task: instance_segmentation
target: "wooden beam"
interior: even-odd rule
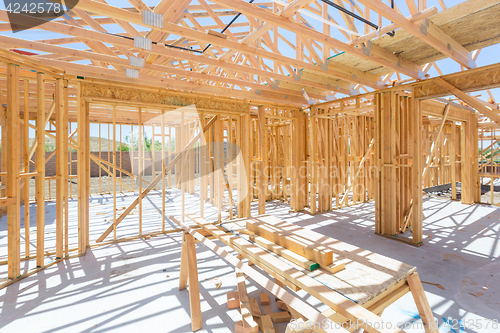
[[[88,104],[81,95],[81,83],[78,83],[77,104],[78,109],[77,114],[77,125],[78,131],[77,150],[78,154],[77,163],[78,203],[78,249],[80,254],[85,254],[87,246],[89,245],[89,201],[90,155],[90,144],[89,140],[90,136],[89,127],[88,108]]]
[[[283,228],[291,225],[284,222],[270,224],[264,219],[267,217],[258,217],[247,220],[246,227],[249,231],[253,232],[263,237],[268,240],[280,245],[297,254],[322,265],[328,266],[333,263],[333,251],[312,241],[307,241],[307,236],[301,232],[305,230],[297,226],[292,225],[296,229],[292,231],[288,231]],[[314,232],[308,230],[306,232]]]
[[[68,184],[65,182],[64,165],[68,162],[64,160],[64,151],[66,150],[67,134],[64,136],[64,121],[65,117],[64,92],[63,93],[64,84],[63,79],[56,79],[56,92],[55,96],[56,114],[56,188],[56,258],[60,260],[63,256],[64,209],[64,191],[63,187]]]
[[[407,281],[414,299],[425,329],[425,333],[439,333],[438,324],[435,320],[432,310],[429,304],[424,290],[418,274],[416,271],[407,278]]]
[[[499,124],[500,124],[500,115],[495,111],[490,109],[482,104],[473,97],[462,91],[451,84],[442,78],[437,76],[434,80],[437,84],[466,103],[473,107],[479,112],[488,117],[492,120]]]
[[[395,70],[415,78],[419,78],[419,66],[388,51],[373,44],[371,53],[347,44],[313,29],[271,12],[240,0],[214,0],[215,3],[225,5],[250,17],[254,17],[264,21],[271,23],[295,33],[328,45],[330,47],[339,49],[358,57]],[[356,75],[356,80],[362,84],[369,83],[361,77],[358,77],[353,69],[348,68],[344,70],[337,67],[329,66],[327,73],[342,72],[351,75]],[[353,78],[336,73],[337,77],[352,82]],[[310,68],[302,66],[306,71]],[[366,74],[362,77],[367,78]]]
[[[240,309],[243,322],[243,325],[245,332],[254,333],[258,333],[259,329],[259,325],[253,319],[251,306],[247,292],[246,285],[246,281],[244,273],[240,269],[236,268],[236,280],[240,305]]]
[[[198,330],[202,328],[202,318],[199,287],[198,275],[196,253],[195,242],[195,238],[190,233],[185,233],[184,236],[186,240],[186,247],[188,267],[189,292],[190,304],[191,323],[191,327],[193,332]]]
[[[191,53],[179,51],[170,48],[166,48],[159,45],[153,44],[151,53],[157,55],[186,60],[204,64],[211,65],[239,72],[245,72],[257,75],[268,76],[280,82],[286,82],[290,84],[298,84],[292,77],[276,73],[272,73],[261,69],[237,64],[230,61],[225,61],[196,55]],[[0,36],[0,41],[6,45],[23,45],[27,48],[47,52],[54,52],[71,56],[87,58],[87,51],[82,51],[59,47],[52,49],[53,46],[37,42],[24,41],[19,39],[4,36]],[[128,48],[134,48],[134,44],[133,40],[128,39],[108,34],[76,28],[71,31],[66,33],[84,37],[91,34],[91,38],[101,39],[107,43],[111,43],[124,46]],[[349,93],[349,85],[340,81],[339,87],[328,87],[328,83],[320,83],[305,78],[300,81],[301,85],[327,90],[332,90],[344,93]],[[56,32],[64,31],[65,25],[52,22],[45,22],[49,25],[43,27],[44,30]],[[108,62],[111,57],[97,53],[92,53],[92,59],[106,59]],[[145,68],[152,70],[165,66],[146,64]],[[191,75],[197,73],[187,70],[182,70],[178,73],[185,75]],[[118,62],[122,63],[128,61],[115,58],[114,63]],[[180,70],[172,67],[167,67],[172,69],[175,72]],[[0,20],[2,16],[2,12],[0,10]],[[241,84],[248,81],[241,81]]]
[[[263,237],[254,235],[250,235],[250,240],[261,246],[298,265],[310,271],[314,271],[321,266],[319,264],[281,246],[270,241]]]
[[[7,206],[7,221],[8,263],[8,279],[14,279],[20,276],[20,185],[19,181],[20,161],[20,153],[19,149],[20,135],[19,101],[20,97],[19,87],[19,66],[12,64],[6,64],[7,70],[7,103],[6,120],[7,138],[5,149],[7,156],[7,179],[6,196],[15,200],[13,204]]]
[[[423,223],[422,200],[422,158],[417,158],[422,156],[422,112],[421,107],[422,101],[412,98],[411,99],[411,110],[410,114],[412,118],[410,129],[412,145],[412,153],[414,157],[412,160],[411,179],[412,211],[411,222],[412,228],[412,243],[416,245],[422,244],[423,240]]]
[[[78,58],[104,62],[127,67],[129,66],[129,60],[122,58],[99,53],[76,50],[60,46],[48,45],[42,43],[31,41],[27,41],[10,37],[0,36],[0,44],[13,45],[20,47],[47,52],[52,52],[63,55],[72,56]],[[233,84],[242,87],[246,87],[271,92],[274,94],[279,93],[283,94],[282,98],[285,99],[285,95],[296,95],[302,97],[302,93],[297,90],[288,89],[278,86],[276,90],[267,85],[223,77],[215,75],[198,73],[199,72],[186,70],[155,64],[146,63],[144,68],[158,73],[167,73],[184,77],[191,77],[197,79]],[[41,63],[51,63],[56,66],[63,68],[71,68],[74,64],[63,61],[51,61],[48,59],[41,59]],[[348,93],[348,89],[342,89],[342,91]],[[88,65],[86,70],[91,70]]]

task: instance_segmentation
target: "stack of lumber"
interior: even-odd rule
[[[408,276],[415,272],[416,268],[398,261],[354,246],[287,222],[271,216],[261,216],[223,224],[224,228],[232,228],[241,234],[228,234],[220,229],[220,225],[214,225],[197,216],[185,213],[185,216],[226,244],[273,277],[278,285],[285,285],[295,291],[302,289],[329,307],[332,312],[324,315],[335,322],[355,321],[359,318],[378,323],[381,319],[373,311],[379,312],[410,290],[406,282]],[[268,250],[245,238],[248,234],[254,239],[260,236],[276,245],[302,256],[304,260],[318,262],[320,268],[308,272],[292,264]],[[344,264],[345,269],[333,273],[322,267]],[[246,224],[247,232],[241,232],[241,222]],[[306,314],[299,312],[297,316]]]

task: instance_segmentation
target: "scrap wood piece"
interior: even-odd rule
[[[324,320],[328,323],[329,328],[325,329],[325,332],[330,333],[347,333],[348,331],[344,329],[338,329],[334,328],[334,323],[311,306],[293,295],[270,280],[261,273],[252,268],[245,263],[239,260],[233,255],[224,250],[212,241],[207,239],[197,232],[185,224],[170,216],[169,218],[175,223],[181,227],[187,232],[191,234],[203,244],[216,253],[229,263],[238,268],[261,286],[273,294],[286,302],[289,306],[302,313],[307,317],[314,321],[321,322]],[[207,226],[211,230],[215,233],[217,229],[214,230]],[[199,222],[201,218],[197,217]]]
[[[288,307],[286,305],[282,300],[278,300],[277,302],[276,300],[276,305],[278,309],[280,309],[284,311],[288,311]]]
[[[256,264],[262,263],[266,266],[271,267],[280,275],[300,287],[325,304],[350,320],[357,322],[359,319],[370,324],[363,328],[370,333],[383,332],[393,332],[404,333],[400,328],[385,328],[383,324],[381,318],[348,298],[311,277],[296,269],[281,260],[243,239],[239,237],[234,237],[224,234],[213,225],[205,221],[204,219],[187,214],[185,215],[211,233],[228,246],[235,244],[239,244],[248,251],[247,253],[252,257]],[[305,316],[306,318],[313,319],[301,309],[294,308],[297,312]],[[278,295],[277,296],[281,299],[289,306],[294,307],[292,303]],[[380,329],[374,328],[378,326],[384,328]],[[243,241],[249,244],[242,244]]]
[[[442,290],[446,290],[447,289],[438,283],[429,282],[425,281],[421,281],[421,283],[423,283],[433,285],[437,287]]]
[[[250,240],[280,256],[310,271],[313,271],[321,266],[319,264],[300,255],[281,246],[263,237],[252,234],[250,236]]]
[[[245,281],[246,281],[244,272],[237,268],[235,268],[236,274],[236,279],[240,304],[240,309],[244,328],[245,332],[258,333],[259,329],[258,325],[253,318],[252,313],[250,301],[247,292],[246,285]]]
[[[256,234],[250,231],[245,228],[240,228],[239,230],[238,228],[238,233],[242,234],[251,235],[249,236],[254,235]]]
[[[184,149],[175,156],[165,168],[163,168],[163,172],[160,172],[151,182],[147,188],[142,191],[139,195],[127,208],[106,230],[95,242],[102,242],[114,229],[139,203],[150,191],[154,189],[157,184],[163,179],[163,175],[165,174],[177,164],[184,152],[190,149],[201,137],[210,127],[214,123],[218,116],[213,116],[208,122],[199,133],[194,136],[184,148]]]
[[[283,222],[287,226],[292,226],[295,230],[290,229],[288,230],[284,229],[282,223],[273,224],[269,223],[265,217],[248,219],[246,223],[247,229],[291,251],[317,263],[327,266],[333,264],[333,251],[325,247],[319,242],[311,241],[311,237],[307,237],[308,232],[317,234],[313,231],[307,230],[295,225]]]
[[[227,293],[227,305],[228,309],[240,308],[240,303],[239,298],[238,291],[232,291]]]

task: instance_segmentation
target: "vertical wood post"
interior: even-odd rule
[[[187,233],[183,233],[182,243],[181,254],[180,268],[179,283],[179,290],[183,290],[187,288],[188,282],[188,269],[187,248],[187,236],[186,238]]]
[[[138,195],[139,203],[138,201],[139,211],[138,215],[139,223],[139,228],[138,232],[140,237],[142,234],[142,198],[143,200],[142,193],[142,181],[144,174],[144,162],[143,160],[144,156],[143,154],[144,132],[142,120],[142,108],[139,108],[138,121],[138,152],[139,156],[138,161]]]
[[[191,324],[192,331],[196,331],[202,328],[202,315],[201,310],[199,286],[197,264],[196,253],[195,240],[193,236],[189,233],[185,233],[186,244],[186,248],[188,268],[189,294],[190,302]]]
[[[19,144],[20,140],[19,98],[19,67],[14,64],[6,64],[7,68],[7,108],[6,117],[7,139],[6,149],[7,159],[7,179],[6,194],[8,198],[13,198],[15,202],[7,206],[8,251],[8,278],[12,279],[17,278],[20,274],[20,186],[19,182],[20,160]]]
[[[186,177],[187,173],[185,169],[185,164],[187,155],[183,148],[186,146],[186,138],[185,119],[185,115],[184,111],[181,111],[181,115],[180,138],[179,137],[180,144],[180,149],[179,153],[181,154],[179,171],[176,170],[176,178],[179,172],[181,195],[181,221],[184,222],[185,220],[185,199],[186,181]],[[177,141],[177,136],[176,139]]]
[[[242,202],[243,212],[244,217],[251,217],[251,149],[250,151],[251,143],[251,134],[250,136],[251,128],[251,122],[250,111],[240,117],[242,124],[242,142],[241,151],[243,158],[242,163],[242,167],[244,168],[240,174],[244,182],[243,186],[245,187],[244,194],[244,198],[238,198]]]
[[[421,281],[417,272],[413,272],[407,279],[408,284],[423,323],[424,327],[426,333],[439,333],[438,325],[434,318],[432,310],[425,295],[425,291],[422,285]]]
[[[24,148],[23,154],[24,164],[24,172],[28,173],[30,172],[29,139],[29,81],[24,79],[23,91],[23,95],[24,107],[23,112],[24,120],[24,124],[23,128],[24,132],[23,144]],[[23,200],[24,204],[24,220],[25,234],[24,238],[25,242],[25,257],[30,257],[30,216],[29,211],[30,207],[29,204],[30,186],[29,184],[31,179],[27,177],[23,177],[24,185],[24,196]]]
[[[223,159],[224,155],[223,132],[223,123],[222,118],[218,116],[214,124],[215,137],[214,140],[214,180],[215,178],[214,188],[216,204],[218,211],[218,221],[221,221],[222,207],[223,203],[224,187],[224,161]]]
[[[422,120],[421,101],[414,98],[412,98],[412,104],[411,113],[413,118],[411,124],[412,128],[411,132],[412,138],[412,153],[413,157],[412,159],[411,176],[412,184],[411,182],[413,205],[411,219],[411,224],[413,228],[412,244],[421,244],[423,240],[423,223],[422,200],[422,173],[423,169],[422,152]]]
[[[259,149],[260,153],[260,166],[258,170],[259,174],[259,184],[260,186],[258,192],[258,215],[265,214],[265,207],[267,196],[268,182],[266,173],[267,171],[268,149],[267,146],[267,129],[266,124],[265,111],[264,106],[258,106],[258,121],[259,141],[260,145]]]
[[[161,121],[161,142],[162,146],[161,151],[161,160],[162,170],[161,168],[162,176],[162,231],[165,231],[165,223],[166,201],[166,186],[165,163],[165,110],[162,110]]]
[[[113,227],[114,225],[113,232],[113,236],[115,241],[117,237],[116,230],[116,226],[115,222],[117,217],[117,200],[116,193],[117,195],[116,179],[117,175],[116,164],[117,163],[116,158],[116,148],[117,150],[116,141],[116,104],[113,104],[113,145],[112,149],[113,159],[113,215]],[[153,146],[154,144],[154,135],[153,137]],[[108,138],[109,136],[109,131],[108,133]]]
[[[318,126],[316,118],[314,117],[317,113],[317,109],[314,107],[311,108],[310,117],[310,164],[310,204],[309,202],[311,214],[316,214],[317,208],[317,195],[318,191],[317,184],[317,157],[318,151],[317,130],[317,126]]]

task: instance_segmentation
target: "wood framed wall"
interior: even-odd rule
[[[366,112],[366,106],[372,101],[353,97],[311,108],[310,117],[310,155],[309,172],[311,185],[309,205],[311,213],[324,212],[371,200],[374,198],[373,148],[374,144],[374,120],[373,115]]]
[[[258,214],[265,214],[265,201],[270,200],[279,200],[290,203],[292,209],[300,210],[304,207],[298,208],[299,197],[303,198],[306,194],[304,177],[300,173],[301,166],[305,161],[305,148],[303,143],[304,137],[305,120],[304,111],[294,108],[287,108],[258,106],[251,118],[251,154],[252,158],[251,179],[251,188],[253,197],[258,200]]]

